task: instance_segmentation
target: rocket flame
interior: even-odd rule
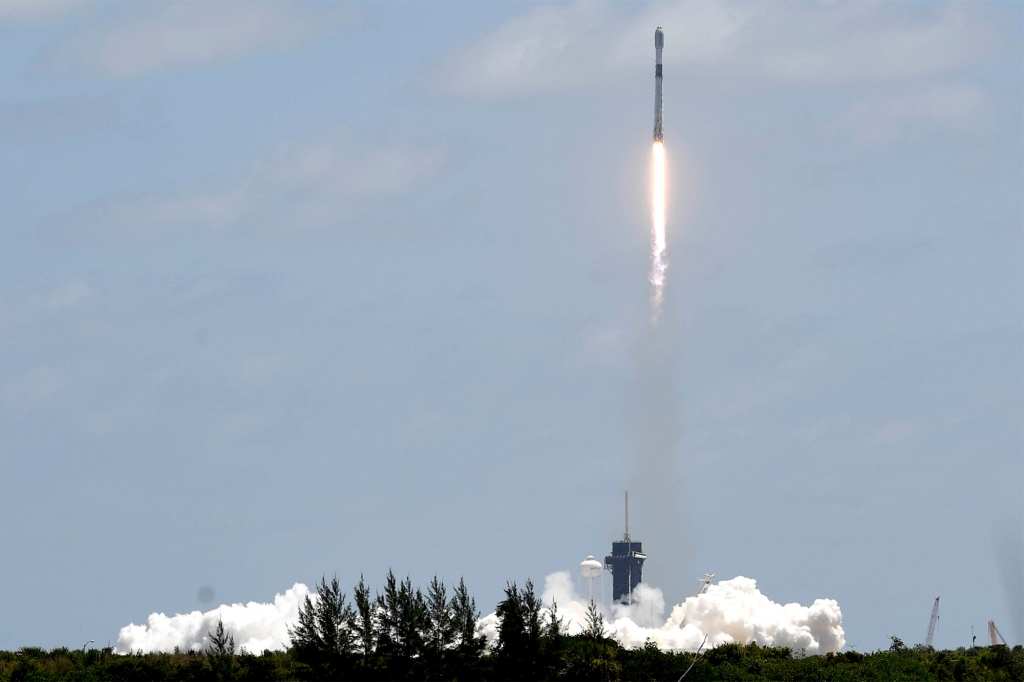
[[[651,301],[652,307],[652,324],[656,324],[662,307],[665,276],[667,262],[665,257],[666,245],[665,156],[663,142],[654,142],[652,152],[652,266],[650,281],[654,288]]]

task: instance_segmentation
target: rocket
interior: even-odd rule
[[[653,138],[655,143],[659,143],[663,142],[663,111],[662,72],[663,68],[662,55],[664,44],[664,33],[662,27],[658,26],[655,32],[656,65],[655,74],[655,104]]]

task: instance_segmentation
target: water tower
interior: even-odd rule
[[[602,605],[604,601],[603,568],[601,563],[596,560],[594,556],[590,555],[580,564],[580,581],[586,580],[588,584],[588,597],[590,603],[594,603],[594,579],[601,578],[601,595]]]

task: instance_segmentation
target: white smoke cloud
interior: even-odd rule
[[[782,605],[770,600],[757,589],[755,580],[740,576],[710,586],[705,593],[687,598],[684,602],[673,607],[668,619],[664,619],[665,601],[660,589],[642,584],[634,591],[634,604],[613,606],[611,616],[606,622],[605,633],[627,648],[642,647],[648,639],[666,650],[697,650],[707,635],[707,648],[732,643],[787,647],[813,655],[840,651],[845,644],[841,610],[834,599],[816,599],[810,607],[794,603]],[[546,578],[542,601],[548,608],[554,600],[568,634],[578,634],[586,628],[587,602],[576,593],[570,573],[564,571],[551,574]],[[478,633],[487,637],[490,644],[497,638],[498,618],[492,613],[478,621]]]
[[[177,646],[183,651],[205,649],[209,644],[208,633],[215,630],[219,619],[223,620],[224,628],[233,635],[237,646],[255,654],[267,650],[285,650],[290,644],[287,627],[297,622],[299,608],[309,591],[306,585],[297,583],[282,594],[276,594],[273,603],[248,602],[220,606],[208,612],[195,611],[170,617],[162,613],[151,613],[146,625],[129,624],[119,631],[117,650],[122,653],[130,651],[156,652],[171,651]]]
[[[809,655],[840,651],[845,643],[841,612],[836,600],[818,599],[809,607],[794,603],[782,605],[771,601],[757,589],[756,581],[742,576],[710,585],[707,591],[673,607],[667,620],[665,599],[660,589],[641,583],[634,592],[634,604],[612,606],[611,613],[599,606],[606,617],[605,634],[628,648],[642,647],[648,639],[665,650],[696,650],[707,635],[707,648],[734,642],[802,649]],[[289,646],[288,626],[297,623],[299,608],[309,591],[305,584],[298,583],[275,598],[273,603],[226,604],[206,612],[196,611],[169,617],[162,613],[150,614],[146,625],[130,624],[120,630],[117,649],[121,652],[136,651],[150,652],[205,649],[209,644],[208,633],[215,629],[220,618],[240,648],[256,653],[266,650],[283,650]],[[568,634],[580,634],[586,627],[588,601],[577,593],[570,572],[562,571],[547,576],[541,598],[547,620],[553,602]],[[478,620],[476,630],[491,645],[496,641],[501,620],[493,612]]]

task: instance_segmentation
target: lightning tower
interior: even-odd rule
[[[611,554],[605,557],[604,564],[605,568],[611,571],[613,578],[612,593],[613,601],[627,604],[632,602],[632,592],[642,580],[642,569],[646,556],[642,551],[642,543],[631,541],[629,533],[629,504],[628,490],[625,494],[625,533],[621,542],[613,542]]]

